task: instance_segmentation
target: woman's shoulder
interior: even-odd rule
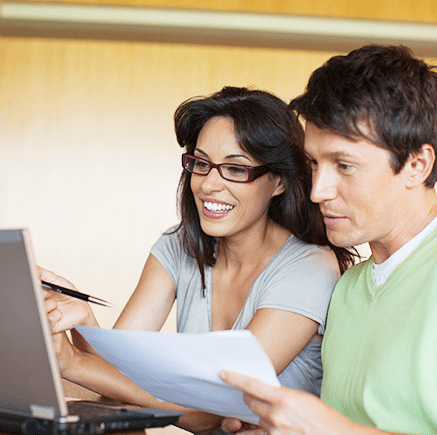
[[[305,242],[296,237],[292,235],[287,240],[280,251],[283,256],[290,256],[297,260],[302,260],[306,258],[317,259],[321,261],[336,261],[336,256],[332,249],[327,246],[322,246]]]
[[[328,247],[311,244],[302,241],[294,236],[290,236],[270,263],[266,271],[273,273],[279,273],[282,275],[300,275],[309,276],[307,275],[330,277],[334,280],[338,280],[340,275],[338,262],[335,253]]]
[[[180,225],[174,225],[161,234],[161,235],[151,248],[151,253],[154,254],[158,251],[180,251],[182,246],[180,238],[181,234]]]

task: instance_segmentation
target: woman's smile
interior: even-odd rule
[[[227,204],[221,202],[211,201],[205,201],[203,202],[204,208],[204,212],[206,216],[213,218],[219,218],[224,216],[228,214],[234,207],[233,205]]]
[[[203,201],[203,207],[204,207],[206,211],[218,214],[226,214],[234,208],[234,206],[229,204],[225,204],[221,202],[211,201]]]

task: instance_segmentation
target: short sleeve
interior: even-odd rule
[[[291,311],[309,318],[320,324],[318,334],[324,334],[328,308],[333,290],[340,276],[338,264],[335,254],[327,248],[305,244],[294,238],[290,240],[272,260],[256,280],[252,289],[251,295],[252,299],[251,304],[253,309],[251,315],[252,317],[256,310],[262,308],[270,308]]]
[[[183,257],[186,256],[182,248],[176,229],[178,227],[172,227],[164,233],[152,247],[150,252],[161,264],[169,274],[176,286],[179,279],[181,266],[183,262]]]

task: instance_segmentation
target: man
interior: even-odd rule
[[[338,282],[331,301],[322,352],[324,371],[321,399],[303,392],[269,386],[250,378],[230,372],[221,373],[225,381],[245,391],[245,399],[251,409],[260,416],[260,429],[271,433],[348,435],[397,434],[437,434],[437,201],[434,185],[437,178],[436,157],[437,135],[437,75],[430,66],[415,57],[404,47],[370,45],[353,51],[348,56],[335,56],[312,74],[304,94],[290,103],[290,108],[297,111],[306,121],[305,149],[313,171],[312,200],[321,206],[329,239],[334,245],[346,247],[368,242],[372,252],[370,259],[349,269]],[[234,432],[242,429],[242,423],[234,419],[226,419],[222,429]]]

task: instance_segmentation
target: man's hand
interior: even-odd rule
[[[274,435],[345,435],[374,433],[367,431],[365,427],[356,424],[323,402],[315,396],[309,393],[284,387],[275,387],[247,376],[228,371],[223,371],[219,374],[223,380],[234,387],[241,389],[244,393],[243,397],[250,410],[260,416],[259,425],[264,431]],[[238,420],[228,418],[222,425],[223,429],[233,432],[242,432],[238,427]],[[253,435],[260,435],[260,429],[248,431]]]

